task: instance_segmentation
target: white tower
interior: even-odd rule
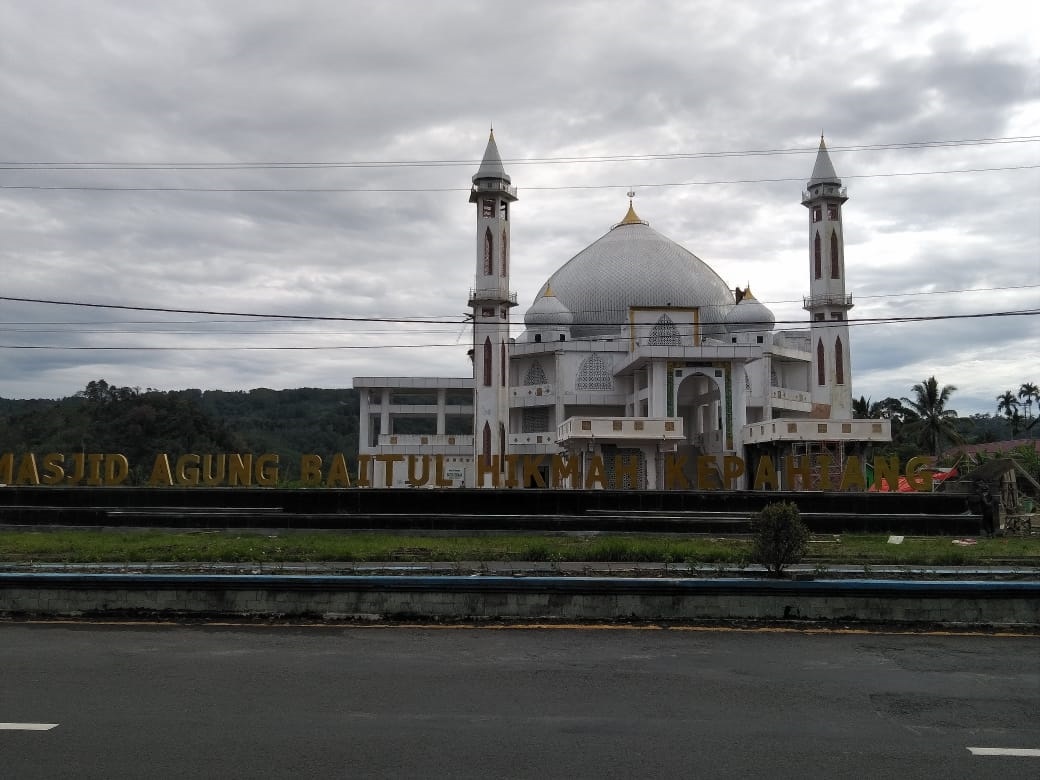
[[[813,416],[834,419],[852,418],[851,359],[847,314],[853,305],[851,295],[846,295],[843,230],[841,211],[843,203],[847,200],[846,191],[835,172],[822,136],[812,175],[802,196],[802,204],[810,211],[810,265],[810,295],[804,299],[804,308],[809,312],[812,356],[812,373],[810,379]]]
[[[510,241],[509,214],[511,203],[517,200],[516,190],[504,169],[492,129],[479,171],[473,176],[470,202],[477,205],[476,256],[475,284],[468,297],[473,319],[474,418],[474,463],[477,475],[476,484],[480,486],[481,463],[489,470],[497,455],[499,472],[504,468],[508,429],[509,397],[508,355],[510,332],[510,309],[517,305],[516,294],[509,289]]]

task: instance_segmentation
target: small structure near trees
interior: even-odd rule
[[[1014,458],[1004,457],[985,459],[977,455],[981,461],[973,470],[968,471],[956,482],[943,484],[943,491],[965,494],[970,508],[981,516],[982,532],[988,535],[1000,533],[1029,533],[1036,523],[1036,504],[1040,494],[1040,485]]]

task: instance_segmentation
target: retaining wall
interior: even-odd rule
[[[0,574],[0,616],[137,616],[160,617],[211,616],[391,620],[705,621],[730,619],[847,621],[1040,627],[1040,582],[959,582],[867,580],[782,581],[722,579],[632,579],[568,577],[509,577],[307,576],[40,574]]]
[[[979,533],[980,517],[969,512],[964,495],[933,493],[869,493],[813,492],[428,489],[349,489],[70,487],[0,486],[0,525],[148,526],[177,527],[377,529],[406,530],[455,530],[508,529],[538,531],[598,530],[604,532],[724,532],[737,521],[744,521],[772,501],[793,501],[814,533],[858,532],[961,535]]]

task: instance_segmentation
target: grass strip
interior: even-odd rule
[[[292,533],[286,534],[242,534],[230,532],[178,532],[142,531],[0,531],[0,562],[33,563],[181,563],[372,562],[381,561],[454,562],[532,561],[539,562],[645,562],[679,564],[747,564],[752,543],[746,539],[646,535],[605,536],[499,535],[458,537],[379,534]],[[844,535],[815,537],[805,562],[826,565],[908,565],[913,566],[1002,565],[1040,566],[1040,536],[980,538],[975,545],[958,546],[951,537],[906,537],[902,544],[889,544],[887,535]]]

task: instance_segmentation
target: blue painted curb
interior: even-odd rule
[[[737,595],[874,596],[888,598],[965,598],[985,599],[1008,598],[1040,598],[1040,581],[930,581],[865,579],[843,580],[697,579],[657,578],[506,576],[267,575],[2,573],[0,577],[0,588],[51,588],[88,590],[111,589],[153,590],[190,589],[206,590],[351,591],[422,592],[541,592],[578,594]]]

